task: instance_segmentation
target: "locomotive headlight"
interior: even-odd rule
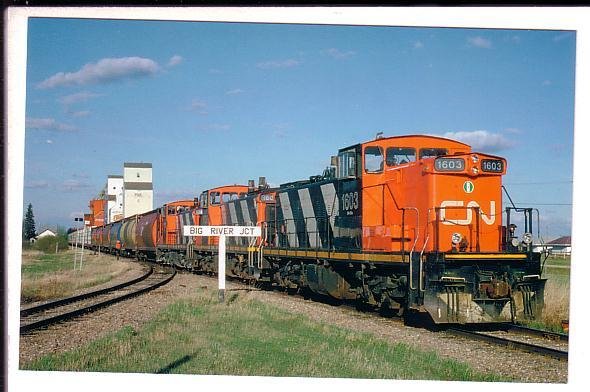
[[[479,160],[478,156],[476,155],[472,155],[472,161],[473,163],[477,163]]]
[[[524,233],[523,236],[522,241],[527,245],[531,243],[533,238],[532,234],[530,233]]]
[[[460,243],[462,239],[462,235],[459,233],[453,233],[451,239],[452,243],[456,245]]]
[[[474,167],[472,168],[472,172],[474,175],[478,174],[479,170],[478,168]]]
[[[518,247],[519,243],[519,241],[517,237],[513,238],[512,237],[511,243],[513,247]]]

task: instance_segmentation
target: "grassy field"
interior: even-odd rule
[[[220,304],[211,292],[200,290],[193,299],[180,301],[168,307],[154,319],[138,331],[127,327],[107,337],[95,341],[84,347],[62,354],[47,356],[23,365],[23,369],[38,370],[168,373],[183,374],[281,376],[441,380],[510,381],[495,375],[478,373],[462,363],[441,358],[433,352],[423,352],[402,344],[392,344],[371,335],[314,322],[301,315],[295,315],[234,293],[227,298],[225,304]]]
[[[557,332],[565,332],[562,326],[562,320],[569,320],[570,268],[570,258],[554,257],[550,257],[546,260],[543,278],[547,279],[545,290],[545,306],[542,320],[529,323],[530,326]]]
[[[84,256],[82,270],[73,270],[74,251],[70,250],[53,253],[47,253],[31,250],[23,250],[21,270],[21,303],[47,300],[71,295],[77,290],[105,283],[129,269],[128,264],[117,261],[113,256],[95,255],[88,251]]]

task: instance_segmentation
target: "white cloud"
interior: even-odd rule
[[[49,183],[47,181],[43,180],[33,180],[35,181],[31,181],[24,184],[25,188],[36,189],[42,189],[47,188],[49,187]]]
[[[206,125],[199,126],[196,128],[200,131],[205,132],[226,132],[230,130],[231,126],[228,124],[208,124]]]
[[[549,80],[544,80],[542,83],[543,86],[548,86],[552,84],[553,83]]]
[[[53,141],[51,139],[47,139],[46,142],[48,144],[53,144]]]
[[[236,95],[244,93],[244,90],[237,88],[239,89],[236,89],[230,90],[225,93],[227,95]]]
[[[167,65],[170,67],[180,64],[183,60],[183,57],[182,57],[178,55],[175,55],[171,57]]]
[[[54,118],[26,118],[25,127],[29,129],[49,130],[64,131],[75,131],[79,129],[72,125],[57,122]]]
[[[415,50],[416,49],[419,49],[424,47],[424,44],[420,41],[416,41],[413,46]]]
[[[474,37],[471,37],[467,39],[469,45],[475,47],[488,49],[492,47],[492,42],[488,39],[478,36]]]
[[[476,151],[487,152],[491,153],[514,147],[514,142],[497,133],[492,133],[485,130],[477,130],[474,131],[447,132],[442,135],[443,137],[460,141],[469,145]]]
[[[83,117],[88,116],[91,112],[87,110],[84,110],[82,111],[67,112],[73,117]]]
[[[76,93],[60,97],[58,100],[61,103],[65,105],[70,105],[82,102],[86,102],[88,100],[92,98],[101,96],[101,94],[97,94],[88,92],[79,92],[81,93]]]
[[[287,136],[288,138],[288,133],[286,131],[282,130],[275,130],[272,135],[274,137],[280,139],[285,139]]]
[[[521,134],[522,132],[523,131],[517,128],[507,128],[503,131],[513,134]]]
[[[87,189],[91,187],[91,185],[84,181],[77,180],[73,179],[68,179],[63,182],[60,186],[60,190],[66,192],[76,192]]]
[[[39,83],[37,87],[43,89],[74,85],[81,85],[111,82],[128,78],[134,78],[152,75],[159,71],[160,67],[157,63],[150,59],[138,57],[126,57],[122,58],[104,58],[95,63],[89,63],[85,65],[78,71],[71,73],[60,72]]]
[[[270,69],[285,68],[289,68],[294,67],[300,64],[300,61],[293,59],[289,59],[285,60],[277,60],[273,61],[261,62],[257,64],[257,67],[261,69]]]
[[[273,131],[272,132],[272,137],[280,139],[284,139],[288,137],[289,135],[288,129],[292,126],[288,123],[277,123],[275,124],[270,125],[270,127]]]
[[[336,48],[331,48],[323,51],[323,53],[335,59],[345,59],[353,56],[357,53],[353,51],[342,51]]]
[[[191,102],[189,109],[189,110],[194,111],[200,114],[204,115],[208,114],[207,108],[208,106],[205,102],[195,99]]]

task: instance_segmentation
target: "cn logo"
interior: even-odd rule
[[[453,220],[454,219],[446,219],[446,211],[445,207],[461,207],[464,205],[464,201],[448,200],[441,203],[440,218],[443,224],[448,225],[468,225],[472,223],[473,219],[473,213],[474,209],[470,207],[480,207],[477,202],[473,201],[468,202],[465,210],[466,212],[466,218]],[[488,225],[493,225],[495,221],[495,201],[490,201],[490,211],[489,215],[485,215],[482,208],[480,208],[480,215],[484,223]]]
[[[465,181],[463,185],[463,189],[465,193],[472,193],[474,189],[474,184],[470,181]]]

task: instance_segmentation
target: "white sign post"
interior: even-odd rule
[[[219,237],[218,254],[218,285],[219,301],[224,303],[225,281],[225,270],[226,248],[225,238],[228,236],[237,237],[261,237],[261,227],[255,226],[183,226],[183,232],[184,236],[215,236]]]

